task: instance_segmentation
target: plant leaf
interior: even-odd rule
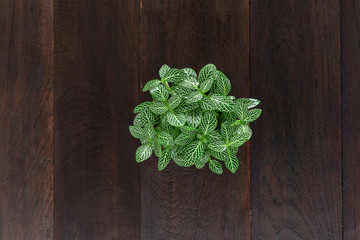
[[[221,71],[217,71],[217,78],[215,84],[214,92],[221,95],[225,96],[229,94],[231,90],[231,85],[230,81]]]
[[[230,138],[229,145],[230,146],[235,147],[239,147],[245,143],[248,139],[246,135],[235,134]]]
[[[182,97],[178,95],[173,95],[175,96],[170,97],[168,101],[168,104],[169,108],[174,109],[181,103],[183,98]]]
[[[261,103],[261,101],[256,99],[250,98],[240,98],[236,100],[237,102],[242,104],[247,108],[249,109],[254,107]]]
[[[168,110],[168,109],[167,105],[163,102],[157,102],[153,103],[153,104],[149,106],[149,108],[154,114],[158,114],[158,115],[166,113]]]
[[[139,113],[144,109],[146,109],[153,103],[149,101],[146,101],[138,105],[134,108],[134,113]]]
[[[203,93],[205,93],[209,91],[213,84],[214,80],[215,79],[209,79],[201,83],[199,90]]]
[[[222,166],[221,166],[220,162],[219,162],[216,160],[214,160],[210,159],[209,162],[209,169],[215,173],[220,174],[224,173],[223,172]]]
[[[137,162],[141,162],[147,159],[152,155],[152,151],[153,151],[151,147],[152,146],[146,145],[141,145],[136,151],[136,160]]]
[[[207,80],[212,79],[214,80],[216,78],[217,72],[216,68],[214,64],[207,64],[200,70],[198,78],[198,81],[201,83],[205,82]]]
[[[204,143],[203,143],[200,141],[195,141],[188,145],[184,150],[184,160],[188,162],[189,165],[192,165],[201,160],[203,156],[205,147],[204,148]]]
[[[195,167],[198,169],[199,169],[203,168],[208,161],[209,161],[210,157],[210,153],[207,151],[205,151],[201,160],[195,163]]]
[[[187,98],[186,101],[186,103],[193,103],[197,102],[201,100],[203,96],[202,93],[198,92],[199,91],[195,91],[191,93],[190,93]]]
[[[156,123],[156,119],[152,112],[149,109],[145,108],[138,114],[137,114],[134,120],[134,126],[140,126],[138,127],[144,126],[149,123],[151,124],[155,124]]]
[[[182,86],[187,88],[192,89],[194,90],[198,88],[199,84],[196,78],[194,77],[187,76],[184,80],[179,83],[179,86]]]
[[[186,75],[187,76],[197,78],[197,74],[196,71],[190,68],[184,68],[183,70]]]
[[[245,116],[244,121],[249,122],[255,121],[260,116],[262,111],[260,110],[262,109],[252,109],[246,112],[248,113],[245,114],[246,118]]]
[[[234,111],[237,115],[239,118],[239,119],[243,121],[246,117],[246,115],[248,111],[247,107],[242,102],[237,100],[235,100],[235,111]]]
[[[222,137],[220,133],[214,130],[210,130],[212,131],[208,131],[207,138],[210,143],[212,142],[221,141],[222,139]]]
[[[168,112],[166,116],[169,124],[173,126],[178,127],[184,126],[184,125],[186,122],[186,117],[184,113],[176,113]]]
[[[156,133],[152,124],[146,124],[144,127],[144,137],[148,140],[153,139],[155,137]]]
[[[171,136],[169,133],[165,132],[160,132],[157,138],[157,141],[159,144],[167,146],[170,145],[173,140],[172,134]]]
[[[186,76],[185,72],[179,69],[173,68],[167,71],[166,72],[162,78],[162,79],[166,81],[166,82],[175,83],[182,81]]]
[[[149,91],[150,90],[159,85],[160,85],[161,81],[160,83],[160,80],[156,79],[152,80],[149,80],[151,81],[147,82],[143,88],[143,92]]]
[[[210,99],[214,105],[217,111],[218,110],[224,112],[233,112],[235,109],[235,103],[229,98],[228,97],[216,94],[212,94],[210,97]]]
[[[158,166],[158,170],[161,171],[166,168],[166,167],[169,163],[171,159],[171,152],[169,148],[166,148],[162,153],[160,159],[159,157]]]
[[[229,143],[231,136],[233,132],[233,128],[231,127],[230,126],[227,122],[223,122],[225,123],[222,123],[221,128],[221,134],[224,139],[226,143]]]
[[[130,125],[129,130],[131,134],[134,138],[138,138],[139,139],[144,137],[145,136],[144,129],[140,127],[136,126],[131,126]]]
[[[209,149],[217,152],[223,152],[225,151],[227,146],[225,142],[223,141],[219,141],[211,143],[208,146]]]
[[[251,129],[248,125],[244,124],[241,125],[236,128],[236,133],[240,135],[243,135],[247,137],[247,139],[250,139],[252,135],[252,131]]]
[[[186,114],[187,118],[187,122],[190,126],[195,127],[195,128],[199,126],[201,121],[202,116],[201,115],[201,111],[198,109],[194,109],[196,110],[190,111],[190,112]]]
[[[180,104],[176,109],[177,112],[183,112],[183,113],[191,111],[198,108],[199,106],[199,104],[197,103],[188,103],[184,102]]]
[[[177,85],[172,88],[172,89],[175,94],[181,96],[185,97],[186,96],[190,93],[192,92],[192,90],[188,88],[181,86]]]
[[[162,153],[161,145],[159,143],[155,142],[153,148],[154,152],[156,157],[161,157]]]
[[[204,110],[216,110],[216,106],[215,105],[210,99],[211,98],[206,98],[204,97],[200,103],[200,107]]]
[[[239,166],[239,161],[235,155],[231,154],[229,150],[228,151],[227,157],[225,161],[225,166],[233,173],[235,173]]]
[[[237,121],[237,117],[236,113],[232,112],[223,112],[222,114],[221,112],[220,118],[220,122],[224,122],[227,121],[231,124],[235,123],[236,119]]]
[[[165,101],[169,98],[169,92],[162,84],[151,89],[150,92],[155,101],[160,101],[164,102]]]
[[[215,129],[217,125],[217,118],[214,112],[212,111],[206,111],[203,116],[199,127],[203,134],[207,134],[210,131]]]
[[[190,143],[195,139],[196,133],[181,133],[175,140],[175,144],[180,146],[184,146]]]
[[[170,70],[171,68],[167,65],[165,64],[160,68],[159,73],[160,78],[163,78],[161,79],[165,78],[165,76],[166,72]]]

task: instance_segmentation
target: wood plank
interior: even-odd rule
[[[198,0],[194,1],[172,0],[170,1],[142,1],[141,10],[141,46],[142,52],[141,87],[148,81],[157,77],[158,70],[164,62],[172,67],[191,67],[198,71],[207,63],[213,63],[230,78],[233,84],[231,95],[247,97],[249,93],[249,12],[248,1],[222,0]],[[240,167],[235,175],[228,172],[220,176],[212,173],[207,167],[202,170],[178,167],[173,162],[162,172],[157,171],[157,161],[154,157],[141,164],[141,204],[142,208],[141,239],[250,239],[249,158],[249,143],[240,150],[239,157],[241,161]],[[150,99],[149,95],[143,94],[140,99]]]
[[[140,235],[140,169],[134,160],[135,142],[130,135],[128,128],[132,121],[132,107],[136,104],[138,91],[139,53],[139,5],[137,1],[123,0],[92,1],[88,0],[55,0],[55,22],[55,144],[55,239],[138,239]]]
[[[340,56],[340,1],[313,1],[251,1],[251,51],[251,94],[262,100],[263,115],[255,126],[253,139],[251,143],[252,238],[257,240],[288,239],[342,239],[341,140],[341,87]]]
[[[28,1],[22,0],[14,1],[6,0],[0,2],[0,133],[0,239],[14,240],[19,239],[53,239],[53,95],[53,49],[52,45],[53,37],[53,28],[52,24],[53,12],[52,0],[40,0]]]
[[[341,1],[342,45],[342,74],[343,96],[342,122],[343,130],[342,134],[343,146],[343,213],[344,239],[349,240],[353,240],[360,239],[360,189],[359,185],[360,181],[360,114],[360,48],[359,44],[360,40],[360,21],[359,17],[360,13],[360,1],[345,0]]]

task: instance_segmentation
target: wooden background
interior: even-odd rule
[[[107,240],[114,239],[227,239],[261,240],[334,239],[360,240],[360,1],[352,0],[246,0],[0,0],[0,240],[63,239]],[[135,163],[135,149],[140,144],[129,135],[128,127],[133,121],[132,107],[150,97],[140,91],[147,81],[157,77],[157,71],[164,62],[173,67],[194,67],[197,71],[206,63],[213,63],[232,80],[232,96],[260,98],[263,111],[261,118],[252,124],[254,135],[238,154],[242,164],[236,174],[215,175],[207,169],[181,168],[172,164],[162,172],[158,172],[155,158],[140,164]]]

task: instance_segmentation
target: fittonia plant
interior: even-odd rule
[[[248,124],[257,119],[261,113],[261,109],[253,108],[261,102],[251,98],[236,98],[228,95],[231,89],[231,84],[228,78],[211,63],[202,68],[198,74],[191,68],[178,69],[163,65],[159,71],[160,78],[149,81],[143,88],[144,92],[149,91],[154,101],[146,101],[135,107],[133,112],[137,114],[133,122],[134,126],[129,127],[132,136],[140,139],[142,145],[136,150],[136,161],[141,162],[149,158],[154,153],[158,158],[158,170],[163,170],[172,159],[177,165],[184,167],[194,166],[199,169],[208,164],[210,170],[218,174],[223,174],[222,162],[234,174],[239,166],[239,161],[236,155],[238,148],[250,139],[253,133]]]

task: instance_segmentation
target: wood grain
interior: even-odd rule
[[[29,1],[21,0],[15,1],[5,0],[0,2],[0,154],[0,239],[8,240],[27,239],[53,239],[53,103],[53,51],[52,0],[39,0]]]
[[[266,1],[251,1],[251,93],[262,101],[263,115],[255,126],[253,138],[251,142],[252,204],[252,239],[262,240],[285,239],[342,239],[341,140],[341,92],[340,51],[340,1]]]
[[[342,115],[343,119],[342,123],[343,129],[342,135],[343,145],[343,214],[344,236],[344,240],[355,240],[360,239],[360,184],[360,110],[360,48],[359,44],[360,40],[360,5],[359,1],[347,0],[341,1],[342,39],[342,84],[343,108]]]
[[[142,56],[141,71],[141,87],[148,81],[158,77],[158,69],[164,64],[179,68],[191,67],[198,71],[207,63],[213,63],[231,79],[233,86],[231,94],[244,97],[249,95],[249,7],[247,1],[217,0],[205,1],[201,0],[191,1],[176,0],[166,1],[141,1],[141,52]],[[212,173],[207,167],[200,171],[194,167],[188,168],[177,167],[173,162],[162,172],[157,171],[157,158],[152,158],[141,164],[141,212],[141,239],[250,239],[249,157],[249,144],[241,149],[239,156],[241,163],[240,167],[235,175],[228,172],[221,176]],[[141,100],[150,98],[142,95]]]
[[[139,61],[139,6],[137,1],[121,0],[92,1],[88,0],[55,0],[55,92],[55,235],[55,239],[138,239],[140,235],[140,167],[135,163],[133,153],[137,144],[130,135],[128,128],[132,121],[131,111],[136,104],[138,91]]]

